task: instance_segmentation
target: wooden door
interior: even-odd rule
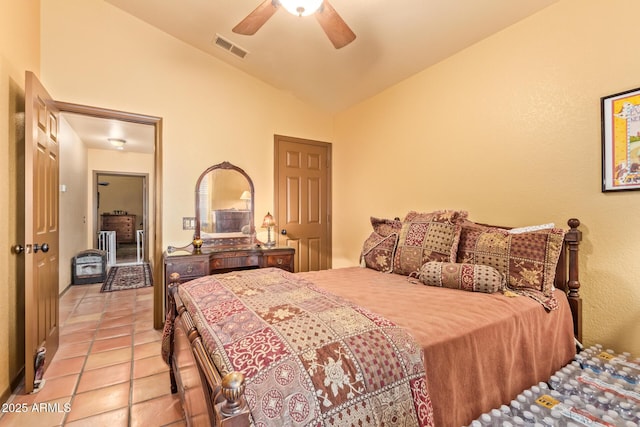
[[[278,245],[296,248],[295,272],[322,270],[331,268],[331,147],[329,143],[275,135],[275,204],[276,233]]]
[[[46,360],[43,371],[52,359],[58,347],[59,339],[58,233],[59,229],[59,150],[57,138],[59,115],[52,99],[33,73],[27,71],[25,90],[25,284],[25,392],[32,392],[35,373],[34,360],[37,351],[41,346],[46,349]]]

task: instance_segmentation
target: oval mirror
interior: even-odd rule
[[[254,215],[254,187],[251,179],[242,169],[228,162],[224,162],[210,167],[202,173],[197,182],[195,192],[196,225],[195,236],[203,240],[203,245],[228,246],[250,245],[254,243],[255,234]]]

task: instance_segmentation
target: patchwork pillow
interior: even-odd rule
[[[467,212],[446,210],[427,213],[409,212],[403,221],[398,243],[394,257],[394,273],[408,275],[417,271],[425,263],[429,261],[440,261],[455,262],[461,228],[461,223],[467,218]]]
[[[505,276],[508,289],[520,294],[528,296],[538,301],[548,310],[557,309],[557,303],[552,293],[557,264],[562,248],[565,230],[554,228],[516,234],[511,234],[507,229],[488,227],[465,223],[462,229],[458,248],[457,261],[461,263],[481,264],[492,266]]]
[[[367,268],[369,268],[383,272],[390,273],[393,269],[393,259],[398,237],[398,233],[393,233],[387,236],[384,236],[373,231],[370,236],[364,242],[361,258]]]
[[[505,276],[491,266],[476,264],[441,262],[426,262],[420,269],[418,273],[418,279],[426,285],[450,288],[476,292],[493,293],[503,290],[505,285]]]
[[[371,224],[375,232],[385,237],[391,234],[395,233],[399,235],[401,230],[402,225],[402,221],[398,219],[392,219],[394,220],[372,217],[370,217]]]

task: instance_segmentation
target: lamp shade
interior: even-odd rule
[[[245,200],[246,201],[251,200],[251,195],[249,191],[245,190],[241,195],[240,198],[241,200]]]
[[[276,225],[275,221],[272,215],[268,212],[264,217],[262,226],[263,228],[267,228],[272,227]]]
[[[280,4],[290,13],[297,16],[308,16],[314,13],[322,6],[323,0],[280,0]]]

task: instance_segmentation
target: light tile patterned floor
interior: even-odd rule
[[[154,330],[152,325],[153,287],[100,294],[100,284],[73,286],[60,298],[60,347],[44,376],[46,383],[43,389],[36,394],[26,395],[19,391],[8,400],[5,409],[15,409],[0,415],[0,426],[40,427],[55,426],[132,426],[166,426],[177,427],[186,425],[178,396],[170,394],[168,367],[160,357],[161,331]],[[16,409],[27,409],[19,413]]]

